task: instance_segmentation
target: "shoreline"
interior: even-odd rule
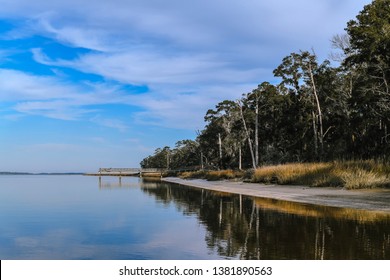
[[[316,188],[304,186],[288,185],[268,185],[257,183],[245,183],[241,181],[209,181],[202,179],[183,179],[175,177],[167,177],[161,179],[162,181],[172,183],[214,191],[224,192],[248,196],[266,198],[322,206],[326,206],[342,208],[348,208],[362,210],[390,213],[390,190],[386,189],[352,190],[347,190],[339,188]]]

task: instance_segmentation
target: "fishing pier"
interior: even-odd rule
[[[98,177],[107,176],[118,176],[116,177],[129,176],[150,177],[162,177],[163,172],[167,171],[165,170],[167,169],[149,168],[99,168],[99,171],[96,173],[87,173],[83,175],[90,176],[100,176]]]

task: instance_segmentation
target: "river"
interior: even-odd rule
[[[116,177],[104,177],[100,180],[96,177],[73,175],[2,175],[0,179],[0,259],[76,259],[133,260],[154,259],[179,260],[204,259],[334,259],[390,259],[390,214],[304,204],[214,192],[152,180],[141,179],[136,177],[124,177],[120,180]]]

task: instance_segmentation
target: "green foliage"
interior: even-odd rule
[[[374,64],[383,64],[388,66],[390,61],[390,0],[375,0],[370,4],[365,6],[363,10],[359,14],[356,20],[349,21],[346,29],[350,37],[350,47],[347,51],[349,56],[346,62],[353,64],[367,63]]]
[[[182,140],[177,142],[174,149],[166,146],[162,149],[156,149],[154,155],[149,156],[142,160],[140,164],[142,168],[157,168],[174,169],[172,170],[180,169],[184,169],[190,167],[199,166],[201,161],[200,156],[199,146],[198,142],[191,140]]]

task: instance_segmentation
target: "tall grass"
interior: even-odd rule
[[[185,179],[194,178],[206,179],[210,181],[221,180],[230,180],[239,179],[241,180],[249,178],[251,182],[260,183],[268,183],[286,185],[301,185],[313,187],[342,187],[348,189],[364,189],[386,187],[390,187],[390,165],[385,163],[377,162],[370,159],[365,161],[353,161],[318,163],[294,163],[271,166],[266,166],[256,169],[254,173],[234,170],[206,171],[184,172],[178,176]]]
[[[365,161],[354,161],[340,162],[318,163],[295,163],[258,168],[253,174],[252,181],[257,182],[281,184],[305,185],[315,187],[319,187],[334,186],[343,187],[347,189],[363,189],[381,187],[390,187],[390,167],[388,164],[376,162],[371,160]]]

